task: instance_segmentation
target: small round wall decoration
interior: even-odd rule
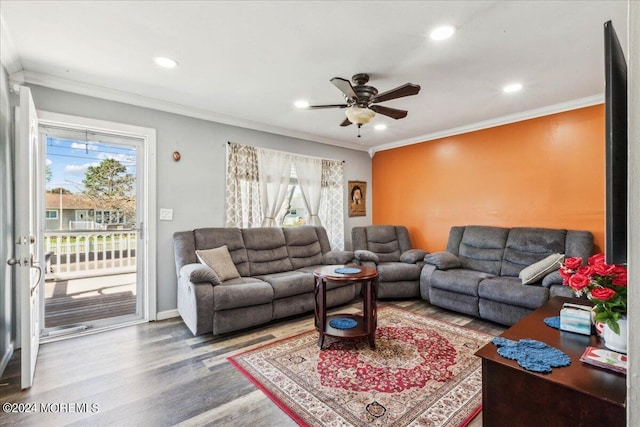
[[[181,159],[181,156],[179,152],[178,151],[174,151],[172,154],[173,159],[177,162],[178,161]]]

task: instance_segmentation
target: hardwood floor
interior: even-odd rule
[[[179,318],[128,327],[45,344],[40,347],[34,387],[24,392],[20,390],[19,351],[11,360],[0,382],[0,402],[27,403],[37,413],[0,413],[0,425],[93,425],[200,426],[204,425],[253,426],[295,426],[294,422],[247,379],[226,361],[227,356],[314,328],[311,314],[284,320],[247,331],[218,337],[207,335],[194,338]],[[441,309],[419,300],[380,301],[378,306],[393,305],[495,335],[500,334],[505,327]],[[357,302],[331,311],[352,313],[361,310],[361,303]],[[480,416],[470,426],[482,426]]]

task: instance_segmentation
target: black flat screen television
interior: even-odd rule
[[[604,23],[605,47],[605,109],[606,131],[606,194],[605,255],[607,264],[622,264],[627,262],[627,219],[628,143],[627,120],[627,66],[623,51],[611,21]]]

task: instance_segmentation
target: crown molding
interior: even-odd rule
[[[14,43],[3,18],[2,14],[0,12],[0,44],[2,47],[0,50],[0,61],[9,75],[22,70],[22,65]]]
[[[9,75],[10,84],[32,84],[54,89],[133,105],[229,125],[269,133],[326,144],[359,151],[367,151],[372,158],[375,152],[391,149],[494,127],[599,104],[604,103],[604,95],[600,94],[496,118],[454,128],[447,129],[423,135],[372,147],[362,146],[333,140],[306,133],[236,118],[195,107],[187,106],[158,99],[65,79],[30,71],[17,71]],[[19,59],[16,54],[16,61],[19,65]],[[3,44],[3,59],[5,49]],[[3,27],[3,38],[5,32]]]
[[[368,147],[355,145],[317,136],[303,132],[294,131],[278,127],[232,117],[196,107],[191,107],[154,98],[111,89],[100,86],[78,82],[41,73],[24,70],[12,73],[9,78],[12,84],[31,84],[82,95],[94,97],[133,105],[186,116],[248,129],[336,146],[359,151],[367,151]]]
[[[444,130],[424,135],[373,147],[374,152],[381,151],[419,143],[485,129],[536,118],[549,115],[604,103],[604,94],[599,94],[566,102],[513,114],[454,128]]]

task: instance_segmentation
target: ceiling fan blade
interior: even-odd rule
[[[338,108],[345,108],[349,106],[346,104],[330,104],[326,105],[315,105],[309,106],[303,109],[310,109],[308,110],[315,109],[319,109]]]
[[[377,113],[396,119],[400,119],[406,117],[408,112],[405,110],[401,110],[387,107],[378,105],[371,105],[369,108]]]
[[[418,94],[420,90],[420,86],[410,83],[406,83],[406,84],[382,93],[374,97],[371,102],[374,103],[382,102],[398,98],[414,95]]]
[[[344,79],[339,77],[335,77],[330,80],[332,84],[338,88],[339,90],[343,92],[348,99],[358,100],[358,96],[355,91],[349,80]]]
[[[344,118],[346,119],[339,125],[343,127],[344,127],[348,126],[352,124],[349,120],[348,118]]]

